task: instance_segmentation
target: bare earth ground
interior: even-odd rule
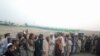
[[[50,35],[50,32],[55,32],[57,31],[49,30],[42,29],[31,27],[25,27],[13,26],[6,26],[0,25],[0,35],[2,35],[6,33],[15,33],[20,32],[27,29],[30,31],[28,32],[31,32],[35,34],[37,34],[41,33],[45,34],[46,37],[49,33]],[[100,35],[100,31],[89,31],[85,30],[81,30],[78,32],[83,33],[86,35],[92,35],[93,34]],[[68,32],[67,31],[67,33],[68,33]]]
[[[51,32],[55,32],[53,31],[43,29],[31,28],[27,27],[23,27],[11,26],[4,26],[0,25],[0,35],[2,35],[6,33],[13,33],[22,32],[24,30],[28,29],[29,31],[30,32],[35,34],[39,34],[42,33],[46,35],[47,35]]]

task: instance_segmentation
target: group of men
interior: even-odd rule
[[[97,56],[99,56],[99,48],[100,50],[99,46],[100,46],[99,42],[100,40],[98,36],[83,36],[85,35],[79,36],[79,35],[74,33],[66,34],[61,32],[53,33],[47,36],[45,36],[42,34],[37,35],[32,33],[28,33],[28,31],[23,32],[17,33],[16,38],[11,37],[10,33],[5,34],[4,36],[5,38],[0,41],[0,49],[2,49],[2,52],[1,50],[0,55],[5,56],[72,56],[70,55],[82,52],[88,52],[97,54]]]

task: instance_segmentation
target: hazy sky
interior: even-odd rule
[[[33,25],[46,26],[50,27],[63,28],[79,29],[94,30],[99,30],[100,32],[100,0],[0,0],[0,20],[9,21],[15,22],[19,24],[24,24],[26,22],[29,24]]]

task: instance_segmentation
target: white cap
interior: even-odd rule
[[[78,35],[78,33],[75,33],[75,35]]]
[[[7,49],[11,44],[12,46],[12,43],[8,43],[7,45]]]

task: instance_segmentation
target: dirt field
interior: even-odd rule
[[[39,34],[42,33],[46,35],[46,36],[52,32],[57,32],[59,31],[50,30],[37,28],[31,27],[24,27],[12,26],[6,26],[0,25],[0,35],[2,35],[6,33],[15,33],[20,32],[27,29],[30,31],[28,32],[31,32],[35,34]],[[85,33],[85,35],[90,35],[95,34],[100,35],[100,32],[98,31],[85,31],[81,30],[79,31],[75,31],[78,32]],[[66,33],[67,33],[67,32],[66,31]]]
[[[52,31],[42,29],[32,28],[27,27],[23,27],[11,26],[1,26],[0,24],[0,35],[2,35],[6,33],[15,33],[20,32],[27,29],[30,31],[28,32],[31,32],[35,34],[44,33],[45,35],[45,32],[47,36],[50,32],[54,32]]]

